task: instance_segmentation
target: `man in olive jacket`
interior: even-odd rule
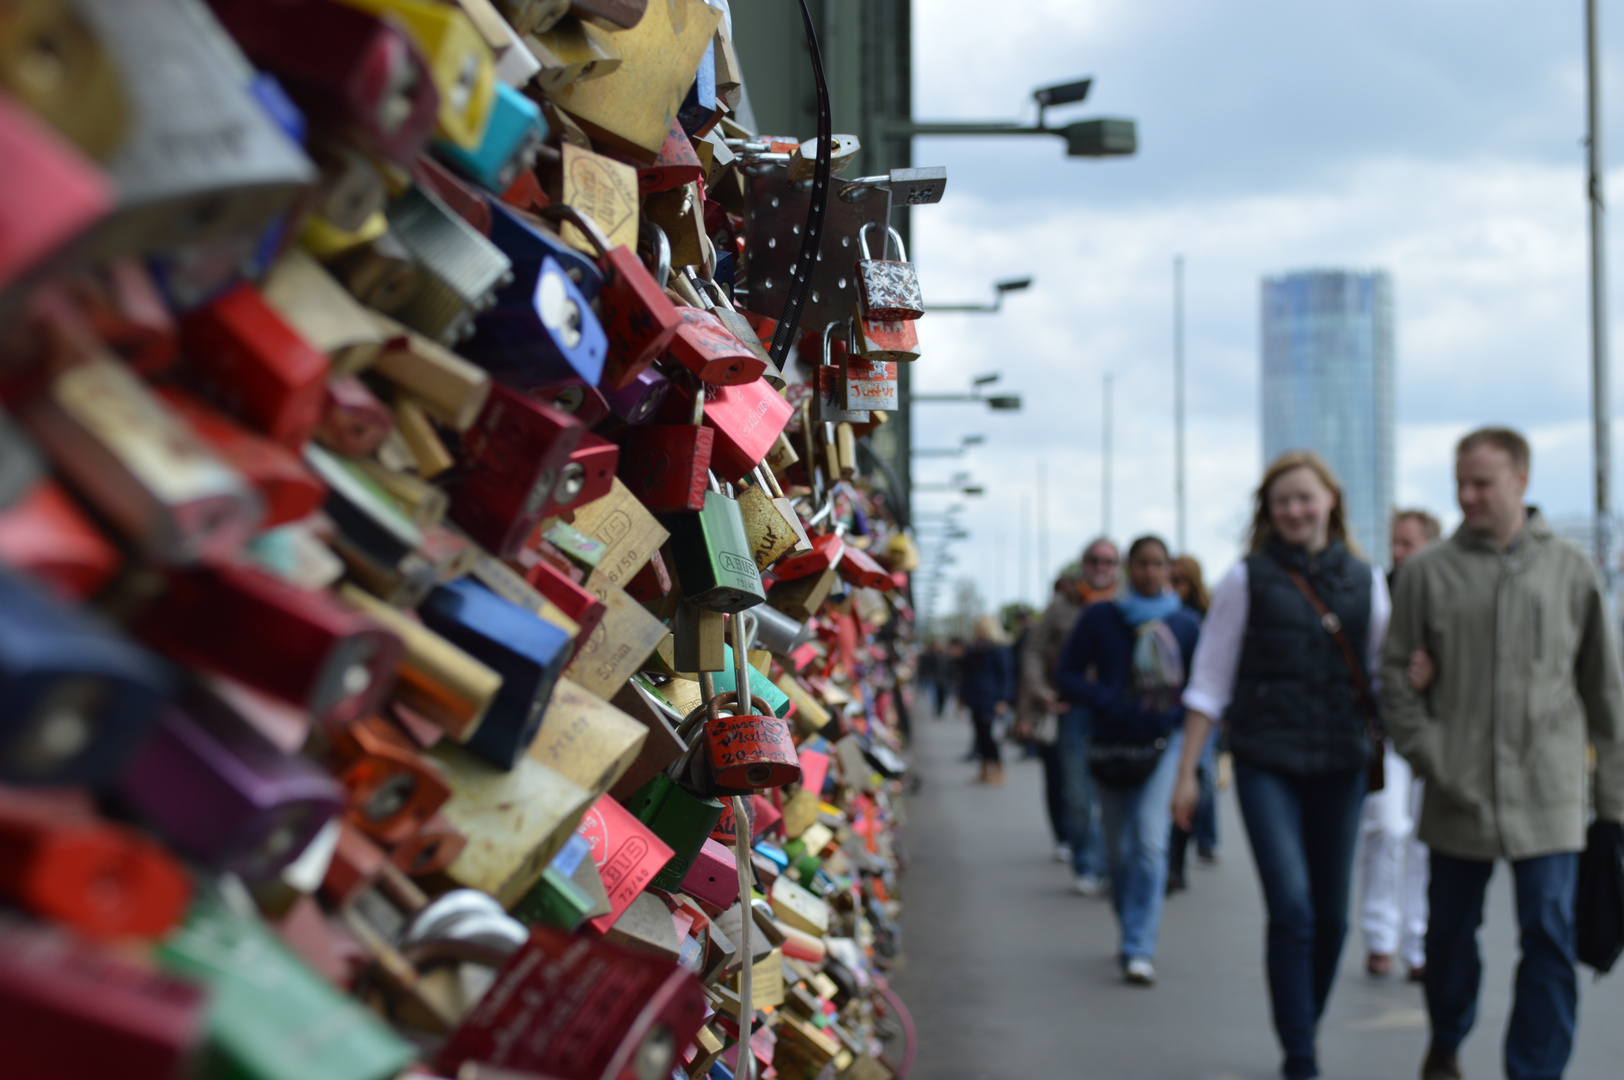
[[[1577,866],[1587,821],[1586,741],[1596,746],[1595,811],[1603,819],[1624,821],[1624,681],[1598,575],[1585,553],[1553,535],[1536,510],[1523,506],[1530,461],[1528,442],[1508,428],[1486,428],[1464,437],[1455,452],[1458,497],[1465,521],[1454,536],[1415,555],[1399,576],[1382,668],[1384,718],[1396,748],[1426,781],[1418,835],[1432,850],[1425,980],[1433,1040],[1421,1070],[1424,1080],[1460,1078],[1457,1051],[1475,1021],[1481,967],[1476,938],[1494,860],[1505,859],[1513,866],[1521,955],[1505,1046],[1505,1070],[1510,1080],[1558,1080],[1569,1060],[1576,1017],[1574,902]]]

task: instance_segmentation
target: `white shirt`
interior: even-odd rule
[[[1232,697],[1249,615],[1249,594],[1247,564],[1243,559],[1229,571],[1214,589],[1191,665],[1191,673],[1183,697],[1183,705],[1216,721],[1221,719]],[[1377,692],[1380,656],[1391,613],[1391,604],[1384,574],[1373,567],[1371,588],[1367,659],[1373,694]]]

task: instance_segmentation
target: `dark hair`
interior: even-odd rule
[[[1420,527],[1424,536],[1428,541],[1437,540],[1441,535],[1441,523],[1436,517],[1424,510],[1418,509],[1398,509],[1393,512],[1393,524],[1406,520],[1414,520]]]
[[[1130,545],[1128,551],[1128,558],[1130,562],[1143,547],[1153,544],[1158,546],[1163,550],[1164,556],[1170,557],[1170,551],[1165,541],[1157,535],[1151,534],[1146,534],[1135,539]]]
[[[1487,426],[1469,433],[1460,440],[1456,448],[1457,458],[1481,446],[1487,445],[1504,452],[1510,457],[1514,468],[1520,471],[1528,471],[1531,466],[1531,450],[1528,442],[1522,434],[1510,428],[1498,426]]]

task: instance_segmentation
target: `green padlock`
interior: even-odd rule
[[[674,851],[673,857],[652,881],[654,887],[670,891],[677,890],[723,813],[723,804],[715,799],[705,799],[690,793],[664,772],[649,780],[628,802],[627,809]]]
[[[294,956],[256,915],[243,912],[210,888],[201,889],[185,924],[168,937],[156,952],[164,968],[207,985],[210,995],[205,1052],[193,1076],[200,1080],[373,1080],[396,1076],[416,1058],[415,1050],[352,998],[345,996]]]
[[[753,666],[749,666],[747,675],[752,695],[759,705],[765,705],[776,718],[782,719],[790,709],[790,698]],[[715,691],[719,693],[735,692],[736,688],[735,667],[732,646],[724,645],[725,662],[722,669],[713,675]]]
[[[578,833],[573,835],[545,869],[541,877],[510,911],[513,917],[528,926],[540,923],[573,933],[581,924],[594,915],[595,900],[592,894],[577,881],[583,869],[592,869],[591,844]]]
[[[681,586],[683,599],[699,607],[732,614],[763,603],[766,597],[750,547],[738,503],[717,490],[707,490],[702,511],[660,515],[660,522],[671,534],[668,542],[669,566]]]

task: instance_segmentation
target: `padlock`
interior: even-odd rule
[[[534,564],[526,574],[526,581],[550,602],[558,606],[579,628],[576,646],[583,644],[598,627],[606,611],[605,604],[593,594],[571,580],[544,558]]]
[[[389,411],[360,379],[352,375],[335,375],[326,381],[323,415],[314,437],[324,446],[336,453],[352,457],[369,457],[374,454],[393,428]]]
[[[434,158],[425,155],[418,158],[410,169],[411,178],[415,185],[436,197],[455,215],[482,237],[488,238],[492,221],[492,200],[489,193],[471,183]]]
[[[115,150],[129,123],[129,111],[117,69],[106,50],[72,5],[55,0],[27,0],[11,6],[4,23],[0,25],[0,87],[91,157],[104,159]]]
[[[673,119],[665,141],[653,162],[636,170],[640,192],[646,195],[653,192],[673,190],[691,182],[705,179],[705,171],[690,139],[677,120]]]
[[[27,785],[103,784],[116,775],[150,729],[170,688],[171,675],[156,657],[116,635],[85,614],[58,601],[10,570],[0,570],[0,782]]]
[[[747,477],[755,467],[763,462],[793,414],[793,407],[762,378],[742,385],[703,387],[706,400],[704,422],[717,432],[712,459],[712,468],[720,479],[731,483]]]
[[[256,490],[264,507],[263,528],[272,528],[305,518],[322,506],[327,490],[295,453],[284,444],[247,429],[205,403],[174,387],[161,386],[156,389],[164,402],[185,423],[189,430],[211,448]]]
[[[683,892],[715,908],[725,909],[738,898],[739,886],[737,863],[733,851],[711,838],[707,838],[681,886]],[[758,1004],[764,1003],[761,998],[756,998]]]
[[[421,185],[415,185],[390,202],[386,211],[390,233],[408,250],[417,267],[415,286],[411,294],[389,311],[399,321],[444,344],[454,344],[472,332],[474,317],[492,306],[496,290],[510,280],[512,263],[497,247],[450,209],[443,200]]]
[[[653,887],[676,891],[722,814],[722,803],[714,799],[696,796],[682,787],[666,773],[660,773],[650,780],[627,801],[627,807],[636,818],[651,829],[673,852],[671,859],[651,883]]]
[[[462,579],[436,588],[419,609],[425,624],[502,675],[503,685],[478,729],[466,743],[470,750],[503,768],[511,768],[534,740],[557,679],[572,655],[571,635],[470,580]]]
[[[347,4],[394,22],[412,39],[422,54],[438,91],[437,134],[470,152],[477,149],[493,108],[497,84],[492,52],[463,12],[447,5],[423,0],[342,0]]]
[[[569,470],[571,455],[579,446],[586,429],[575,419],[502,385],[494,389],[479,420],[463,438],[463,461],[466,471],[453,496],[451,517],[476,540],[503,558],[511,557],[543,517],[554,490],[567,470],[572,474],[571,484],[584,482],[584,469]]]
[[[538,90],[549,95],[565,90],[576,83],[603,78],[617,71],[623,62],[613,35],[582,23],[572,15],[567,15],[546,30],[524,35],[521,41],[541,66],[532,83]],[[586,137],[574,120],[567,119],[561,125],[570,141],[586,141]]]
[[[579,18],[608,30],[630,29],[636,27],[643,17],[648,6],[648,0],[572,0],[570,11]]]
[[[392,314],[398,312],[416,295],[420,273],[412,255],[401,241],[387,230],[386,220],[381,214],[374,220],[378,227],[375,234],[328,254],[316,251],[326,266],[351,294],[376,313]],[[309,233],[319,219],[312,218],[307,221],[305,243],[314,250]]]
[[[655,418],[671,386],[670,382],[663,373],[652,367],[641,372],[622,389],[606,391],[605,398],[612,413],[628,425],[636,426],[648,423]]]
[[[422,533],[389,498],[359,471],[315,444],[305,447],[305,461],[327,487],[328,495],[322,510],[337,529],[328,542],[358,576],[370,564],[384,579],[397,575],[410,576],[414,565],[426,565],[417,553],[424,542]]]
[[[547,31],[570,12],[570,0],[498,0],[498,5],[518,34],[528,34]]]
[[[44,478],[28,494],[0,510],[0,563],[21,571],[66,597],[79,601],[87,600],[114,578],[124,561],[121,553],[72,500],[58,482]]]
[[[590,791],[601,794],[614,786],[637,758],[648,735],[647,729],[609,703],[566,677],[559,680],[537,736],[527,754]]]
[[[377,716],[365,717],[332,733],[336,776],[348,791],[346,822],[383,845],[399,844],[421,830],[450,797],[450,791],[437,767],[422,757],[409,739],[387,721]]]
[[[445,347],[405,327],[381,319],[388,332],[388,338],[370,370],[411,395],[412,399],[436,420],[457,431],[467,431],[478,420],[488,401],[492,383],[488,373]]]
[[[0,100],[0,152],[7,162],[6,197],[0,208],[0,222],[6,238],[0,244],[0,287],[9,287],[26,272],[44,265],[50,258],[103,217],[114,203],[115,192],[107,176],[73,146],[23,108],[8,100]],[[64,14],[72,11],[64,6],[38,3],[30,5],[42,9],[55,6]],[[0,80],[4,79],[5,56],[0,55]],[[10,44],[0,40],[0,53]]]
[[[176,323],[144,263],[134,259],[117,259],[63,284],[100,341],[132,366],[139,374],[150,378],[167,372],[179,350]],[[54,203],[68,202],[60,186]],[[23,200],[32,212],[38,214],[39,205]]]
[[[383,872],[388,854],[358,829],[347,823],[343,823],[319,886],[321,895],[332,907],[349,908],[364,893],[373,886]]]
[[[857,352],[864,360],[887,363],[910,362],[918,359],[920,354],[915,320],[903,319],[881,319],[865,317],[860,303],[853,306],[853,340]]]
[[[34,793],[16,789],[0,791],[0,898],[37,915],[68,926],[85,938],[102,939],[133,936],[153,939],[171,929],[183,916],[192,889],[187,873],[166,849],[133,829],[97,818],[90,804],[55,793]]]
[[[676,268],[708,264],[706,253],[708,243],[704,219],[703,198],[698,189],[698,181],[694,180],[682,186],[646,194],[643,201],[643,213],[647,220],[662,230],[669,243],[671,264]]]
[[[842,367],[846,354],[850,352],[850,320],[837,320],[826,325],[822,335],[821,361],[813,370],[813,418],[826,426],[833,423],[854,420],[865,422],[871,418],[867,410],[849,410],[844,407],[845,387]],[[836,334],[845,330],[847,341],[836,341]]]
[[[536,884],[512,909],[513,916],[528,926],[538,922],[572,933],[586,920],[609,912],[611,905],[591,854],[591,846],[586,837],[577,832],[572,834],[552,859]]]
[[[214,400],[278,442],[295,449],[308,440],[321,419],[329,361],[294,331],[250,284],[244,284],[186,317],[181,323],[182,343],[191,366]]]
[[[755,708],[760,708],[778,718],[784,718],[790,709],[790,702],[786,694],[765,674],[750,664],[744,664]],[[718,694],[736,693],[737,673],[732,644],[724,645],[723,665],[714,678],[714,688]],[[737,616],[741,621],[750,619],[752,614],[747,612]]]
[[[899,401],[896,363],[869,360],[848,350],[841,355],[839,366],[840,384],[844,393],[840,405],[849,411],[895,410]]]
[[[762,377],[774,390],[782,390],[786,384],[782,372],[772,360],[770,354],[750,322],[734,308],[725,291],[714,280],[697,275],[691,266],[684,269],[684,275],[703,302],[703,306],[719,319],[736,338],[755,353],[765,366]]]
[[[204,1057],[224,1072],[270,1080],[338,1080],[395,1075],[415,1060],[414,1049],[358,1002],[339,991],[289,950],[246,904],[233,904],[211,888],[201,890],[183,926],[164,940],[155,953],[162,968],[201,986],[209,997]]]
[[[699,607],[690,603],[680,603],[671,624],[673,639],[672,665],[679,671],[687,673],[706,672],[719,672],[724,665],[725,617],[721,612]]]
[[[560,380],[522,387],[528,394],[562,412],[574,417],[586,427],[592,428],[609,415],[609,404],[596,386],[588,383],[578,376],[568,376]]]
[[[607,391],[623,389],[667,350],[682,323],[677,311],[631,247],[611,245],[593,220],[569,206],[554,206],[547,209],[580,229],[597,254],[598,266],[605,283],[597,298],[599,317],[610,347],[600,385]]]
[[[597,573],[585,580],[585,588],[605,604],[605,613],[598,627],[579,648],[566,670],[566,675],[592,693],[607,700],[613,698],[631,676],[637,672],[667,634],[664,624],[631,599],[623,590]]]
[[[703,764],[696,762],[695,776],[704,778],[707,787],[719,795],[747,795],[758,788],[779,787],[799,781],[801,773],[789,726],[775,717],[751,714],[719,716],[719,710],[725,708],[755,708],[738,704],[740,697],[734,692],[719,692],[706,704],[710,714],[705,722],[703,738]]]
[[[423,877],[439,874],[446,870],[461,856],[467,845],[467,837],[442,815],[436,814],[411,835],[391,849],[389,856],[392,863],[408,876]]]
[[[214,13],[255,65],[272,73],[314,124],[400,166],[407,166],[425,148],[441,107],[435,83],[415,45],[394,24],[335,0],[283,0],[271,6],[255,0],[210,0]]]
[[[112,950],[90,945],[56,928],[10,920],[0,928],[0,1041],[6,1048],[8,1067],[19,1076],[49,1076],[63,1080],[97,1080],[106,1075],[107,1063],[115,1060],[124,1080],[166,1080],[183,1074],[201,1039],[207,1002],[201,987],[151,970],[149,966]]]
[[[676,307],[676,311],[681,323],[669,346],[668,356],[690,371],[704,383],[721,386],[732,386],[753,382],[761,378],[766,369],[766,364],[757,352],[741,341],[711,312],[695,307]]]
[[[106,163],[118,187],[119,206],[96,231],[90,247],[100,255],[185,251],[214,240],[254,238],[301,194],[315,177],[314,167],[250,89],[247,61],[200,0],[164,0],[135,9],[120,0],[85,0],[74,5],[113,60],[130,109],[128,132]],[[217,138],[221,130],[235,133],[231,139]]]
[[[639,234],[639,195],[636,171],[632,167],[565,140],[561,148],[560,179],[556,200],[583,215],[599,227],[607,248],[636,247]],[[593,241],[576,225],[567,221],[559,231],[565,242],[583,251],[593,251]]]
[[[879,320],[913,320],[924,316],[924,307],[916,270],[908,261],[901,236],[895,229],[878,222],[867,222],[858,232],[860,257],[856,264],[862,318]],[[878,226],[886,229],[887,245],[894,240],[897,252],[897,261],[887,261],[883,250],[877,260],[870,255],[866,237],[870,229]]]
[[[273,877],[300,855],[326,824],[343,809],[343,788],[306,758],[284,754],[225,701],[199,687],[191,687],[177,705],[164,710],[154,730],[118,781],[118,798],[179,851],[216,870],[233,873],[250,883]]]
[[[543,534],[546,541],[585,576],[598,569],[609,549],[607,544],[587,535],[564,521],[557,521]]]
[[[610,911],[592,919],[592,927],[601,934],[616,922],[637,897],[661,872],[673,856],[673,850],[645,824],[612,798],[605,795],[599,798],[583,818],[576,832],[589,843],[590,854],[610,901]]]
[[[778,581],[768,594],[767,603],[781,612],[801,622],[806,622],[817,615],[834,587],[840,581],[837,569],[827,568],[789,581]]]
[[[661,554],[657,551],[644,567],[626,584],[626,591],[632,598],[645,605],[659,604],[671,593],[674,586]]]
[[[490,238],[512,262],[516,269],[549,258],[556,260],[572,283],[590,301],[595,301],[603,288],[603,274],[592,259],[567,243],[540,222],[517,210],[501,203],[496,203],[491,206],[492,216]]]
[[[873,589],[883,592],[890,592],[896,585],[891,574],[866,552],[847,543],[837,569],[842,578],[855,587]]]
[[[583,505],[575,515],[574,528],[606,546],[594,573],[610,584],[625,586],[651,560],[670,535],[622,482],[617,480],[612,484],[610,493],[602,499]]]
[[[325,593],[300,589],[251,566],[219,563],[173,572],[164,593],[132,622],[132,632],[174,661],[221,674],[285,702],[306,709],[319,718],[343,723],[371,712],[388,693],[403,646],[397,636],[362,613],[350,609]]]
[[[743,616],[747,624],[754,622],[754,641],[758,647],[765,649],[779,657],[786,657],[810,638],[811,632],[804,621],[794,619],[768,604],[752,609]]]
[[[321,172],[310,211],[335,228],[349,232],[361,229],[376,214],[381,213],[389,196],[384,178],[368,156],[346,144],[321,140],[311,145],[310,153]]]
[[[363,306],[326,268],[302,248],[292,248],[278,260],[260,288],[263,298],[297,335],[329,359],[334,375],[352,375],[372,365],[387,339],[375,313]]]
[[[626,436],[619,465],[619,476],[633,496],[650,511],[657,514],[701,510],[706,504],[708,478],[716,437],[714,429],[704,426],[705,395],[700,387],[693,387],[691,423],[687,425],[651,425],[633,429]]]
[[[70,484],[148,557],[167,563],[186,563],[207,554],[227,555],[238,550],[263,517],[260,501],[241,477],[187,429],[183,422],[123,365],[105,354],[73,343],[64,352],[83,359],[56,376],[44,391],[17,404],[16,416]]]
[[[774,574],[781,583],[821,573],[826,570],[836,569],[846,552],[847,546],[839,534],[829,533],[811,538],[812,552],[781,561],[774,569]]]
[[[477,149],[467,150],[453,142],[442,143],[437,150],[464,176],[494,193],[500,194],[510,186],[518,174],[529,170],[539,149],[548,137],[548,127],[536,104],[512,87],[498,82],[489,117]]]
[[[567,492],[562,485],[556,486],[546,512],[552,515],[574,510],[606,496],[612,491],[617,476],[621,447],[589,431],[571,456],[571,464],[581,470],[580,484],[571,497],[566,498]]]
[[[564,933],[547,926],[535,926],[528,941],[497,975],[493,989],[465,1018],[435,1059],[439,1068],[452,1073],[469,1060],[572,1080],[650,1080],[669,1076],[681,1050],[694,1036],[705,1019],[705,998],[699,979],[675,963]],[[507,1037],[508,1032],[524,1032],[522,1038]]]
[[[522,754],[512,769],[500,770],[461,747],[441,743],[427,753],[444,768],[453,796],[442,811],[447,819],[471,841],[445,875],[459,886],[476,888],[494,895],[505,906],[512,906],[530,890],[571,835],[594,800],[592,793],[536,760]]]
[[[526,387],[574,377],[595,385],[602,375],[609,343],[585,296],[571,282],[558,262],[549,257],[516,267],[512,283],[497,292],[495,305],[476,319],[474,335],[463,351],[506,382]]]
[[[760,575],[751,553],[738,503],[717,490],[706,491],[704,506],[699,512],[663,515],[662,522],[672,534],[669,544],[671,569],[686,601],[713,610],[734,614],[764,601]]]

